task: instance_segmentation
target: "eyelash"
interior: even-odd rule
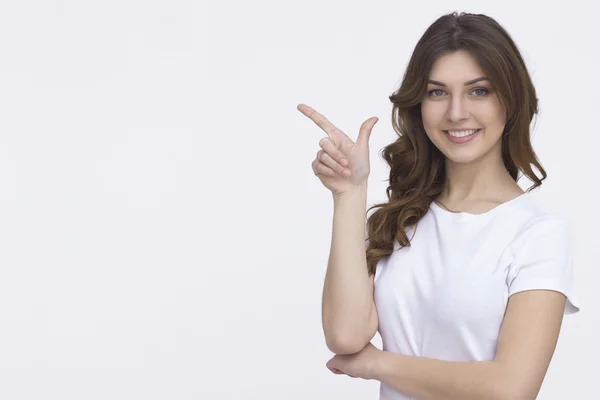
[[[481,90],[485,91],[485,93],[479,96],[475,96],[478,97],[482,97],[489,93],[489,90],[486,88],[476,88],[472,91]],[[440,96],[435,96],[431,93],[438,91],[445,91],[441,89],[434,89],[429,91],[428,92],[428,96],[431,97],[442,97]]]

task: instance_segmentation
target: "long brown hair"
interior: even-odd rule
[[[445,180],[445,167],[444,156],[429,139],[424,129],[421,113],[421,102],[426,92],[428,76],[434,63],[440,56],[459,50],[465,50],[476,59],[488,78],[506,112],[506,123],[501,139],[502,157],[505,167],[514,180],[519,181],[519,170],[535,183],[527,192],[541,185],[547,175],[537,158],[530,141],[530,125],[533,118],[538,112],[538,101],[533,84],[519,50],[507,32],[493,19],[485,15],[453,12],[442,16],[429,27],[417,43],[407,67],[400,88],[389,97],[392,103],[392,125],[399,138],[382,149],[382,156],[390,167],[389,184],[386,190],[388,202],[376,204],[366,210],[377,209],[367,220],[367,261],[369,276],[375,273],[377,263],[382,258],[392,254],[395,240],[403,247],[411,244],[405,230],[415,224],[426,214],[432,202],[442,191]],[[543,177],[538,178],[532,170],[532,163]]]

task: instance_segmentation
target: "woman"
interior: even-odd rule
[[[323,293],[323,324],[327,345],[336,355],[326,365],[335,373],[381,381],[380,399],[536,399],[557,342],[563,315],[579,311],[574,293],[571,244],[566,220],[539,209],[528,192],[541,185],[547,175],[532,149],[529,127],[538,105],[535,90],[519,51],[507,32],[493,19],[484,15],[451,13],[438,19],[428,28],[416,46],[399,89],[391,95],[393,126],[399,137],[382,151],[390,170],[388,202],[375,205],[376,210],[367,220],[365,240],[366,190],[370,168],[368,141],[377,118],[370,118],[362,124],[356,143],[313,109],[301,104],[297,108],[328,133],[311,167],[324,185],[333,192],[334,208],[332,244]],[[518,185],[519,170],[534,183],[525,193]],[[382,351],[369,343],[378,330],[383,340]],[[533,171],[532,165],[543,175],[540,179]]]

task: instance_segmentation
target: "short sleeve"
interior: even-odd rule
[[[554,290],[562,293],[567,297],[564,314],[572,314],[579,311],[579,302],[575,293],[573,261],[574,256],[568,224],[562,219],[555,217],[538,223],[530,228],[513,243],[512,250],[512,261],[507,278],[508,292],[509,297],[513,294],[527,290],[540,289]]]

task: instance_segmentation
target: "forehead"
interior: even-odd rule
[[[464,50],[460,50],[455,52],[446,54],[438,58],[434,63],[428,78],[434,80],[443,82],[447,84],[462,84],[465,82],[485,75],[484,71],[473,56],[468,52]]]

